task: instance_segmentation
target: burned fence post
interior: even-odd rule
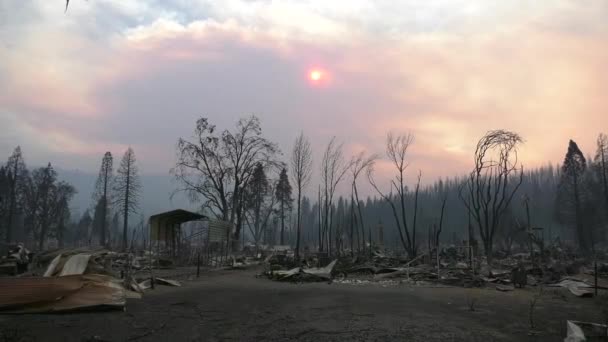
[[[200,248],[199,251],[197,253],[197,273],[196,277],[199,278],[200,276],[200,269],[201,257]]]
[[[594,261],[594,296],[597,297],[598,295],[598,271],[597,260],[597,256]]]

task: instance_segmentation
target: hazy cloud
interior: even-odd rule
[[[608,58],[608,6],[605,1],[437,1],[353,1],[348,3],[320,1],[89,1],[75,1],[65,16],[61,4],[47,1],[10,2],[0,5],[0,90],[1,152],[7,155],[15,144],[23,144],[34,164],[50,160],[66,168],[96,169],[99,157],[108,148],[119,156],[127,145],[133,145],[146,172],[167,172],[173,162],[176,138],[190,135],[197,117],[206,116],[220,127],[231,127],[238,118],[252,113],[261,117],[266,134],[288,152],[294,137],[301,129],[310,136],[317,153],[334,134],[345,143],[349,154],[364,150],[382,153],[386,131],[411,131],[417,137],[412,152],[412,170],[422,169],[427,180],[468,170],[473,146],[486,129],[505,128],[520,132],[526,140],[521,159],[528,166],[561,161],[569,138],[575,138],[587,153],[592,151],[597,133],[608,126],[608,101],[602,90],[608,79],[605,63]],[[327,70],[329,80],[322,86],[311,85],[305,76],[314,65]]]

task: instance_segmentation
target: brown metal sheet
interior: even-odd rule
[[[0,312],[7,313],[30,313],[59,312],[80,309],[99,307],[125,308],[127,292],[117,279],[104,275],[90,274],[88,275],[74,275],[59,277],[40,277],[6,278],[0,279]]]

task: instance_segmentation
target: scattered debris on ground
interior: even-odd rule
[[[25,272],[32,259],[32,254],[21,242],[19,244],[8,246],[8,251],[6,255],[0,257],[0,274],[7,275],[16,275]]]
[[[596,340],[600,341],[605,341],[608,337],[608,325],[602,324],[584,322],[574,321],[569,320],[567,323],[567,335],[563,342],[577,342],[592,341]]]
[[[332,279],[332,272],[338,260],[334,260],[328,265],[324,267],[297,267],[287,270],[270,270],[265,273],[271,279],[282,281],[292,281],[296,282],[313,281],[328,281]]]
[[[83,274],[52,277],[17,277],[0,279],[0,313],[52,313],[88,309],[124,309],[127,298],[142,298],[139,294],[128,290],[123,287],[120,280],[106,275],[92,274]]]
[[[386,251],[375,251],[358,255],[348,254],[332,258],[322,253],[308,253],[299,261],[295,260],[293,252],[286,247],[254,251],[237,255],[227,255],[222,258],[224,269],[242,270],[262,264],[264,270],[261,275],[272,280],[297,283],[310,282],[329,282],[354,286],[367,285],[384,287],[403,286],[443,287],[448,286],[467,287],[486,287],[501,292],[517,291],[522,288],[544,286],[565,289],[577,297],[593,297],[596,290],[608,290],[608,268],[605,263],[599,263],[595,275],[595,267],[582,259],[561,257],[547,257],[541,261],[528,253],[521,253],[494,259],[490,264],[484,257],[471,258],[457,248],[448,248],[437,255],[436,251],[420,255],[413,259]],[[14,277],[0,278],[0,312],[13,313],[63,312],[72,310],[113,308],[124,309],[127,298],[140,298],[143,293],[157,285],[179,287],[183,284],[175,279],[173,273],[152,273],[150,268],[170,270],[174,268],[172,260],[160,256],[159,252],[140,251],[136,253],[120,253],[102,248],[78,248],[62,249],[43,252],[33,257],[21,244],[12,249],[10,255],[2,258],[2,263],[25,264],[25,268],[7,273]]]
[[[153,258],[145,253],[138,257],[131,253],[119,253],[101,248],[73,248],[48,251],[37,255],[30,270],[14,277],[0,278],[0,313],[50,313],[89,309],[124,309],[128,298],[141,298],[141,294],[153,284],[179,287],[182,283],[169,279],[156,277],[152,280],[148,265]],[[24,248],[18,253],[25,254]],[[145,273],[139,275],[138,271]]]
[[[520,253],[493,260],[490,266],[485,257],[476,257],[471,267],[471,260],[466,254],[457,252],[457,247],[447,251],[441,251],[439,261],[435,252],[424,254],[411,260],[403,256],[391,255],[387,252],[374,251],[371,255],[340,256],[324,268],[319,266],[326,257],[318,254],[307,255],[299,264],[288,254],[279,255],[273,254],[267,256],[263,262],[265,269],[262,275],[277,281],[305,282],[310,281],[332,281],[339,284],[352,285],[380,284],[384,286],[406,285],[413,286],[447,286],[470,287],[489,287],[501,292],[509,292],[528,287],[546,286],[564,288],[577,297],[592,297],[595,293],[595,276],[592,265],[581,259],[562,255],[553,250],[555,258],[547,257],[542,262],[538,255],[532,257],[530,253]],[[601,262],[598,267],[597,288],[608,291],[608,267],[604,270]]]
[[[174,280],[166,279],[158,277],[154,277],[154,284],[177,287],[181,287],[183,285],[179,282]],[[134,290],[139,292],[152,288],[152,278],[149,278],[144,280],[137,283],[135,288],[134,289]]]

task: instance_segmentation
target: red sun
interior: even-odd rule
[[[309,79],[314,82],[316,82],[321,81],[324,77],[324,73],[322,70],[316,69],[312,69],[309,73]]]

